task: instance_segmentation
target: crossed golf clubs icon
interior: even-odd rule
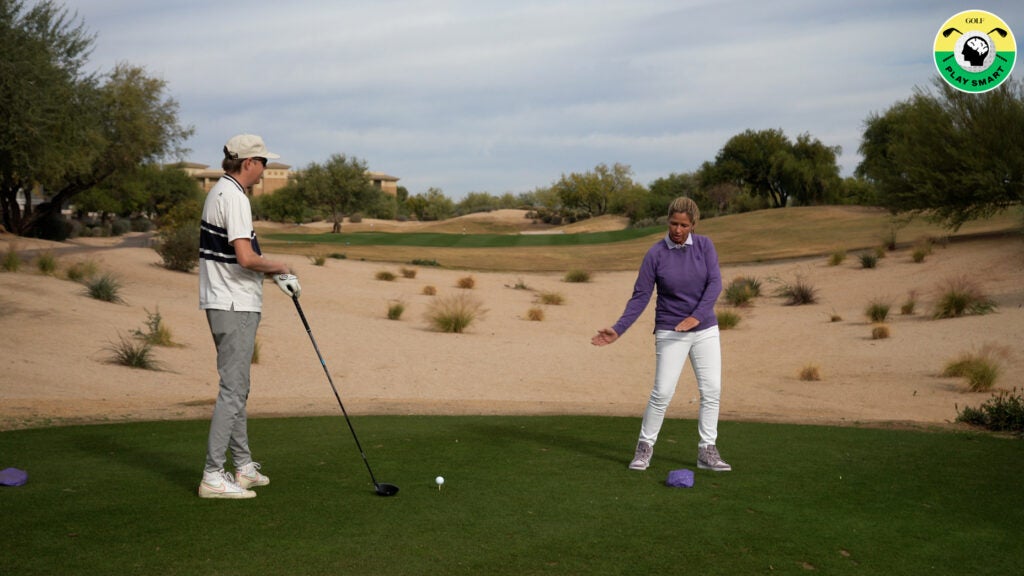
[[[1006,30],[999,27],[995,27],[986,34],[990,36],[994,32],[1002,38],[1006,38],[1008,34]],[[963,32],[954,27],[951,27],[943,30],[942,34],[944,38],[949,38],[953,32],[963,35]],[[1005,61],[1007,60],[997,53],[996,57],[1000,58],[1001,60]],[[953,56],[949,56],[943,60],[947,60]]]

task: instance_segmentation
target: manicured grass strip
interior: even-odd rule
[[[654,227],[602,232],[571,234],[461,234],[435,233],[395,233],[367,232],[332,234],[303,234],[269,233],[263,235],[270,240],[284,242],[361,246],[402,246],[480,248],[561,246],[603,244],[626,241],[662,233],[662,227]]]
[[[165,422],[0,432],[1,465],[21,467],[31,474],[27,486],[0,489],[5,531],[0,543],[0,574],[46,574],[671,574],[994,574],[1016,574],[1024,551],[1018,528],[1024,524],[1024,499],[1018,475],[1024,464],[1020,441],[978,434],[722,422],[720,449],[736,470],[730,473],[697,472],[693,489],[666,488],[663,483],[669,469],[695,468],[696,434],[694,421],[667,420],[650,471],[627,471],[639,418],[559,417],[352,417],[378,480],[397,484],[402,491],[393,499],[376,496],[342,417],[250,420],[251,443],[272,482],[252,501],[206,501],[194,496],[205,453],[207,422]],[[445,475],[445,488],[439,491],[432,479]]]

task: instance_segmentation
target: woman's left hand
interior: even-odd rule
[[[689,331],[696,327],[700,324],[700,321],[695,318],[691,316],[692,317],[688,317],[682,321],[676,326],[675,331],[680,332],[684,332]]]

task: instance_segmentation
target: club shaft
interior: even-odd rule
[[[364,451],[358,439],[357,435],[338,392],[309,324],[303,312],[297,296],[292,296],[293,302],[316,353],[329,383],[358,449],[375,487],[379,486],[375,478]]]

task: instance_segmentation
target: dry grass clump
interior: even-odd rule
[[[861,267],[864,269],[872,269],[876,268],[879,257],[877,252],[870,252],[866,253],[862,253],[859,258],[860,259]]]
[[[396,299],[389,302],[387,310],[387,318],[390,320],[399,320],[406,309],[406,305],[404,301],[400,299]]]
[[[120,281],[110,273],[106,273],[99,277],[86,280],[86,290],[88,295],[93,298],[99,300],[112,303],[123,303],[124,301],[120,295],[121,285]]]
[[[423,295],[432,296],[436,295],[437,291],[436,287],[432,285],[427,285],[423,287],[421,292]]]
[[[579,269],[573,269],[566,273],[563,279],[565,282],[572,283],[586,283],[591,281],[591,274],[587,271]]]
[[[463,289],[473,289],[476,284],[475,278],[472,276],[461,277],[457,282],[457,287]]]
[[[565,300],[562,293],[542,291],[537,296],[537,301],[542,304],[549,305],[563,305]]]
[[[837,322],[841,322],[843,319],[841,315],[833,309],[831,313],[829,314],[830,322],[835,323]]]
[[[1009,353],[1006,349],[990,345],[986,345],[976,352],[963,353],[955,359],[948,362],[943,369],[942,376],[947,377],[962,377],[967,379],[968,389],[972,392],[983,392],[991,390],[1002,371],[1001,361],[1005,359]]]
[[[901,315],[911,315],[915,314],[918,298],[917,290],[911,290],[908,294],[907,298],[901,305]]]
[[[544,309],[537,307],[531,307],[527,312],[527,319],[531,321],[543,321],[545,316]]]
[[[327,256],[320,254],[316,254],[318,255],[313,255],[309,257],[312,264],[316,266],[324,266],[326,262]]]
[[[800,305],[813,304],[817,302],[817,289],[802,277],[798,275],[793,283],[783,283],[781,287],[776,291],[776,295],[785,298],[785,305]]]
[[[735,328],[740,322],[742,317],[735,310],[723,309],[716,309],[716,316],[718,321],[718,325],[721,330],[727,330]]]
[[[799,379],[802,381],[819,381],[822,379],[819,367],[814,364],[807,364],[799,371]]]
[[[940,288],[940,295],[933,312],[933,317],[937,319],[952,318],[968,315],[982,315],[992,312],[996,306],[995,302],[985,295],[978,285],[966,276],[957,276],[946,280]]]
[[[461,333],[486,312],[481,301],[467,293],[459,293],[450,296],[440,297],[432,301],[425,315],[428,322],[436,331],[448,333]]]
[[[43,274],[47,275],[51,275],[55,273],[57,268],[57,260],[52,251],[47,250],[40,254],[37,259],[36,262],[37,269]]]
[[[375,276],[376,279],[382,281],[393,281],[396,279],[396,275],[392,271],[383,270],[377,272]]]
[[[141,342],[123,335],[119,335],[119,342],[110,344],[106,349],[111,355],[108,360],[111,363],[138,369],[158,370],[159,366],[152,353],[152,346],[146,342]]]
[[[146,310],[147,316],[146,327],[146,331],[136,330],[133,331],[133,336],[153,346],[162,346],[166,347],[177,346],[173,341],[172,333],[168,326],[164,323],[158,307],[156,312],[150,312]]]
[[[737,307],[749,306],[753,298],[760,296],[761,290],[761,283],[757,278],[751,277],[737,277],[731,281],[724,291],[724,299],[731,305]]]
[[[871,336],[873,341],[874,340],[886,339],[890,337],[890,330],[888,326],[884,324],[879,324],[874,326],[873,325]]]
[[[95,276],[98,272],[98,265],[92,260],[76,261],[64,271],[68,279],[75,282],[83,282],[88,280]]]
[[[847,254],[845,250],[840,249],[833,252],[830,256],[828,262],[828,266],[837,266],[841,264],[846,260]]]
[[[871,322],[880,323],[884,322],[886,320],[891,307],[890,303],[881,298],[876,298],[871,300],[865,310],[865,314]]]
[[[15,245],[11,243],[8,247],[0,264],[0,269],[7,272],[18,272],[22,263],[21,257],[15,249]]]
[[[413,268],[402,267],[400,270],[402,277],[408,279],[415,279],[418,273],[417,269]]]

